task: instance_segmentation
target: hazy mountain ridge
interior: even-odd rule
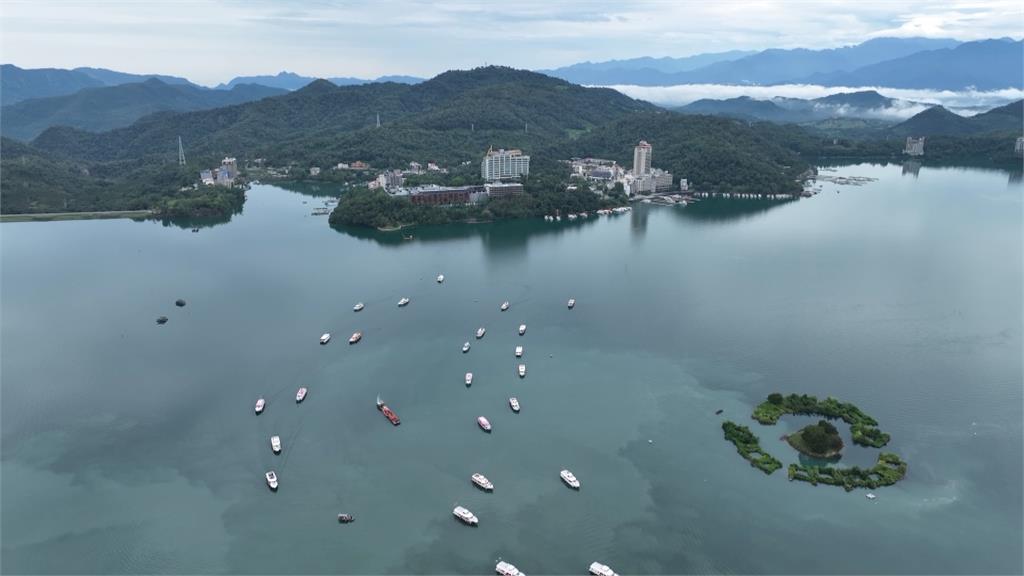
[[[51,97],[72,94],[82,89],[116,85],[139,82],[155,77],[166,83],[179,84],[191,84],[188,80],[178,77],[152,74],[148,75],[133,74],[98,68],[83,67],[69,70],[54,68],[24,69],[12,64],[2,64],[0,68],[0,105],[7,105],[30,99]]]
[[[304,76],[286,71],[282,71],[275,75],[261,75],[236,77],[225,83],[217,85],[215,89],[229,89],[240,84],[256,84],[288,90],[296,90],[302,88],[318,78]],[[353,77],[331,77],[325,79],[338,86],[346,86],[390,82],[405,84],[415,84],[425,81],[421,78],[401,75],[391,75],[389,76],[381,76],[375,79],[365,79]]]
[[[1024,99],[969,117],[961,116],[941,106],[932,107],[889,129],[892,134],[900,136],[969,136],[993,133],[1012,133],[1020,137],[1024,131],[1021,124],[1024,119]]]

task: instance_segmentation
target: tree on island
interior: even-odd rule
[[[818,424],[807,426],[798,433],[806,446],[813,452],[819,454],[827,454],[837,452],[844,446],[835,426],[825,420],[819,420]]]

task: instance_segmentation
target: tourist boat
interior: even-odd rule
[[[270,438],[272,450],[275,454],[279,454],[281,451],[281,441],[280,437],[275,435]]]
[[[582,212],[578,215],[583,218],[588,218],[589,216],[590,215],[586,212]]]
[[[568,486],[573,489],[580,490],[580,483],[573,473],[566,469],[565,469],[560,472],[560,476],[564,483]]]
[[[504,301],[500,308],[500,309],[502,312],[508,310],[508,309],[510,305],[508,301]]]
[[[865,495],[867,499],[874,500],[876,497],[876,495],[872,493],[868,493]]]
[[[561,217],[560,215],[556,215],[555,218],[556,221],[561,221]]]
[[[320,344],[323,345],[327,344],[330,340],[331,338],[331,334],[329,333],[324,333],[320,338]]]
[[[485,417],[481,416],[477,420],[479,427],[484,431],[489,433],[492,429],[490,422]]]
[[[481,339],[484,335],[486,331],[484,327],[480,327],[476,332],[476,337],[477,339]]]
[[[593,562],[589,568],[589,573],[594,576],[619,576],[608,566],[597,562]]]
[[[515,357],[520,358],[523,356],[523,350],[524,352],[523,346],[516,346],[515,351]]]
[[[520,336],[524,335],[526,331],[526,326],[525,324],[521,324],[518,329],[518,332]]]
[[[304,387],[300,387],[297,391],[295,399],[297,403],[301,403],[305,398],[307,394],[308,390]]]
[[[353,307],[353,311],[358,312],[364,309],[364,305],[361,301]]]
[[[403,307],[407,305],[410,301],[410,299],[406,297],[404,297],[399,300],[398,305],[399,307]]]
[[[354,517],[351,514],[343,513],[342,514],[338,514],[337,518],[339,523],[345,524],[350,523],[354,521]]]
[[[472,384],[473,378],[473,373],[468,371],[465,375],[465,382],[466,386],[470,386]]]
[[[500,560],[496,565],[495,570],[496,573],[501,576],[526,576],[517,568],[511,564]]]
[[[278,480],[275,472],[272,470],[265,473],[266,481],[269,487],[272,491],[276,491],[278,488]]]
[[[472,482],[477,486],[482,489],[486,491],[493,491],[494,487],[492,483],[483,475],[479,473],[474,473],[471,477]]]
[[[511,409],[514,413],[520,413],[520,405],[518,399],[515,397],[509,397],[509,405]]]
[[[349,344],[354,344],[360,341],[362,337],[362,333],[359,331],[355,331],[352,335],[349,340]]]
[[[161,316],[156,319],[156,323],[160,325],[166,324],[168,321],[168,317],[164,316]]]
[[[391,410],[387,405],[385,405],[378,395],[376,402],[377,409],[382,412],[385,417],[395,426],[400,425],[400,420],[396,413]]]
[[[462,348],[462,353],[466,353],[470,350],[471,346],[469,341],[465,342]]]
[[[439,283],[439,284],[444,282],[445,277],[443,274],[439,274],[436,278],[437,283]]]
[[[260,398],[256,401],[255,408],[255,412],[257,415],[261,414],[264,410],[266,403],[265,398]]]
[[[575,220],[577,219],[577,215],[575,214],[569,214],[568,217],[569,220]]]
[[[518,367],[518,374],[520,378],[524,378],[526,374],[526,365],[524,364],[519,364]]]
[[[478,525],[478,518],[471,512],[467,509],[461,506],[456,506],[453,510],[453,515],[465,524],[473,526]]]
[[[569,309],[573,309],[575,305],[576,302],[574,298],[570,298],[568,301],[567,305]]]

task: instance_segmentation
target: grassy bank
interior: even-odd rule
[[[42,213],[8,214],[0,215],[0,222],[42,222],[72,220],[105,219],[130,218],[147,218],[155,213],[150,210],[128,210],[124,211],[101,211],[79,212]]]

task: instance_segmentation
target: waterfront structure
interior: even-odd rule
[[[647,142],[642,140],[634,149],[633,164],[633,174],[636,176],[643,176],[651,171],[652,161],[652,146]]]
[[[407,195],[412,203],[418,205],[444,206],[453,205],[462,205],[480,202],[487,194],[485,187],[480,185],[460,186],[446,186],[426,185],[410,189],[402,189],[394,195]]]
[[[907,137],[905,147],[903,153],[912,156],[924,156],[924,150],[925,138],[923,137],[919,138]]]
[[[496,151],[492,149],[488,150],[481,163],[481,176],[486,181],[494,181],[517,178],[528,175],[530,158],[528,155],[524,155],[521,150],[515,149],[510,150],[500,149]]]
[[[510,183],[492,182],[484,185],[485,194],[490,198],[498,198],[522,194],[524,190],[522,184],[518,183]]]
[[[628,174],[623,181],[623,187],[627,196],[631,196],[637,194],[649,194],[667,192],[672,190],[673,176],[670,172],[654,168],[642,175]]]

